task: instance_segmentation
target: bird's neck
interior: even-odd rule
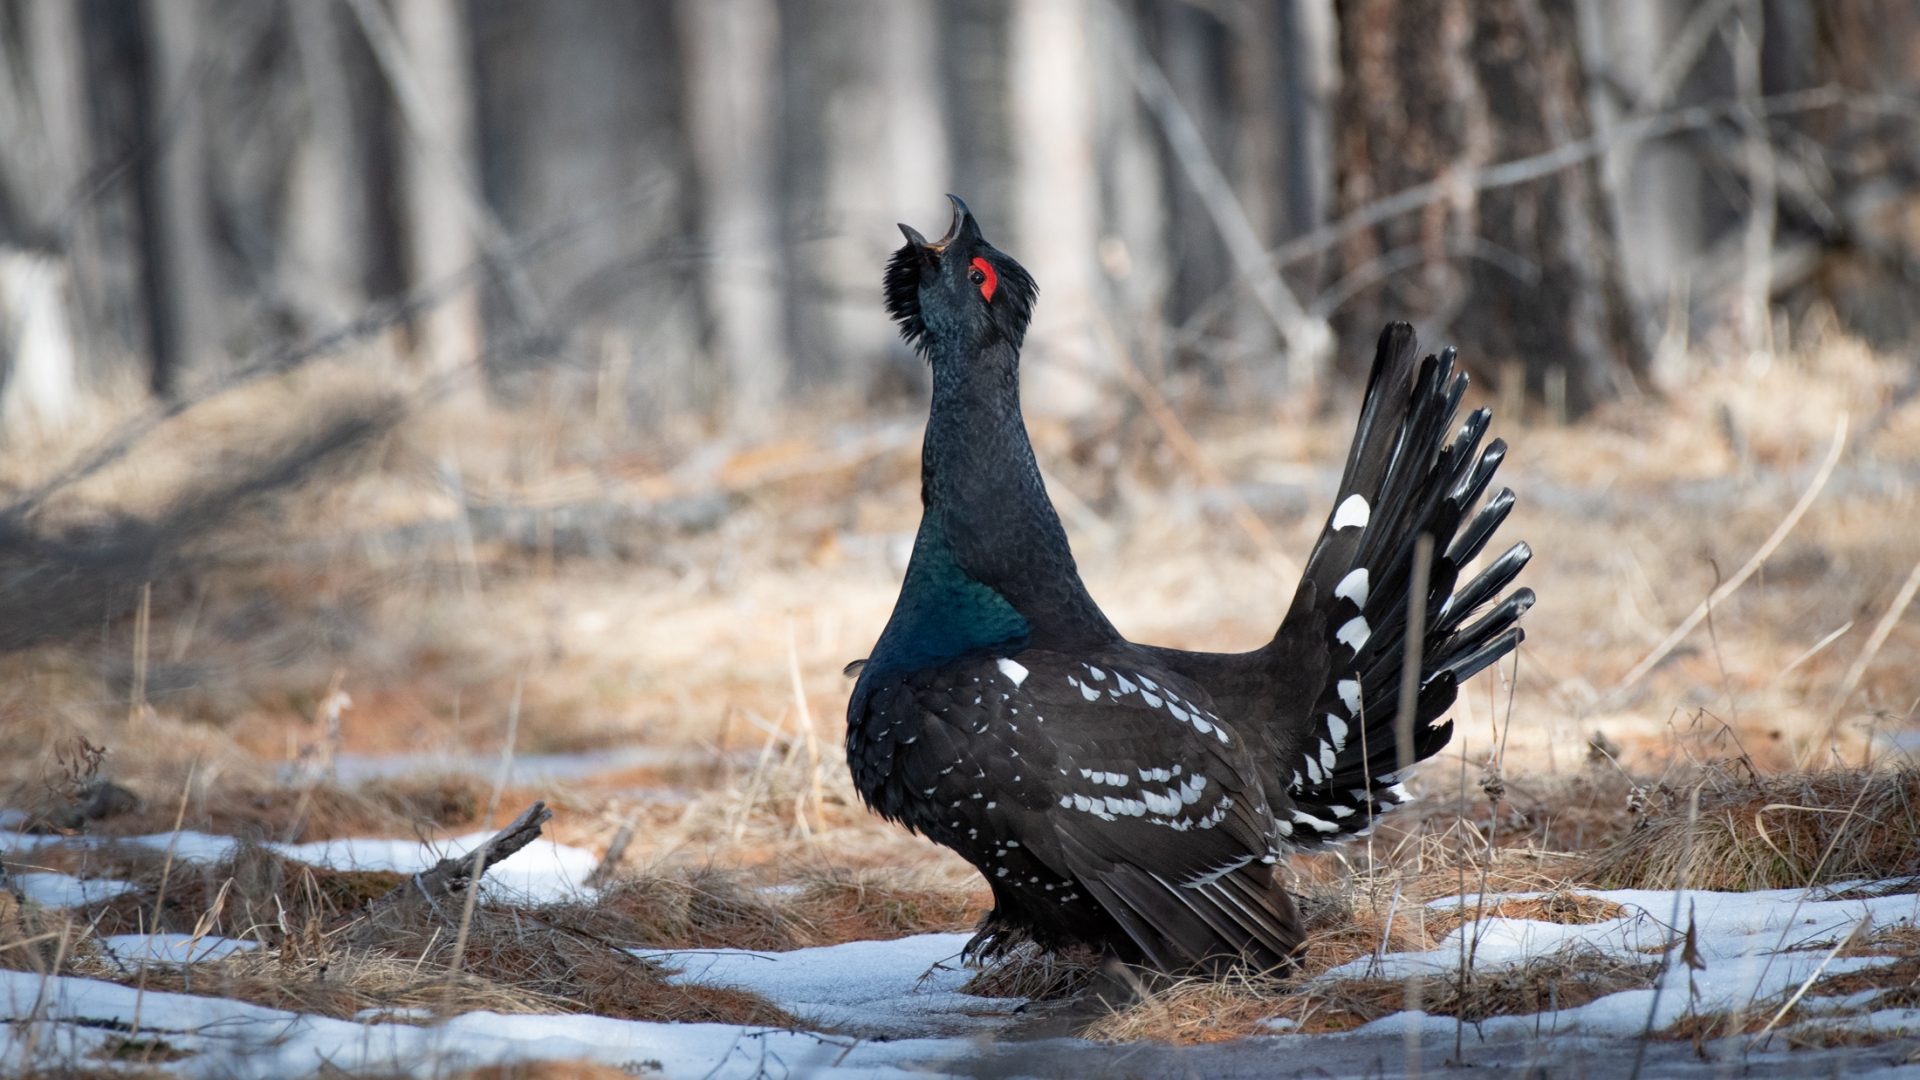
[[[964,356],[944,356],[935,348],[933,400],[923,448],[922,479],[923,518],[898,604],[876,654],[910,652],[921,662],[997,647],[1089,648],[1111,643],[1119,637],[1083,586],[1060,520],[1047,496],[1020,412],[1016,355],[1009,345],[998,343]]]

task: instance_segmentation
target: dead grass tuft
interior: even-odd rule
[[[604,889],[588,918],[616,920],[635,943],[657,948],[733,948],[768,951],[785,951],[803,946],[804,935],[798,921],[777,896],[755,887],[744,874],[708,866],[673,872],[648,873],[618,880]]]
[[[1404,1008],[1406,980],[1353,979],[1282,983],[1241,973],[1220,978],[1183,978],[1100,1020],[1082,1034],[1099,1041],[1153,1040],[1180,1043],[1207,1043],[1282,1030],[1313,1034],[1348,1031]],[[1453,974],[1421,978],[1420,1006],[1431,1015],[1456,1016],[1471,1023],[1498,1015],[1526,1015],[1576,1007],[1621,990],[1651,986],[1661,970],[1659,961],[1624,960],[1578,943],[1509,968],[1476,971],[1463,983]]]
[[[556,1014],[576,1011],[566,1000],[522,986],[464,972],[454,976],[444,967],[373,950],[328,948],[309,955],[294,947],[234,954],[230,958],[187,965],[148,965],[144,984],[149,991],[186,993],[240,1000],[270,1008],[347,1020],[366,1010],[421,1018],[483,1010],[505,1014]]]
[[[918,934],[972,930],[981,910],[991,901],[977,879],[957,882],[927,874],[868,868],[823,867],[804,870],[798,875],[799,894],[795,906],[811,944],[827,944],[856,940],[888,940]]]
[[[1641,825],[1598,853],[1584,870],[1587,878],[1602,888],[1672,888],[1681,858],[1691,849],[1688,883],[1693,888],[1739,891],[1791,888],[1863,878],[1878,879],[1913,877],[1920,867],[1920,768],[1842,769],[1765,776],[1727,765],[1702,770],[1699,814],[1692,839],[1688,838],[1687,788],[1661,785]]]
[[[973,975],[960,989],[961,993],[990,998],[1025,998],[1036,1001],[1056,1000],[1075,996],[1091,986],[1102,967],[1102,956],[1089,949],[1045,950],[1031,943],[1021,943],[1008,951]]]

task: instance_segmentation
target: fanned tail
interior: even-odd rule
[[[1369,829],[1379,814],[1407,798],[1398,784],[1399,750],[1394,731],[1404,656],[1414,551],[1421,534],[1433,537],[1412,759],[1429,758],[1450,740],[1452,725],[1433,723],[1453,704],[1459,684],[1495,662],[1523,640],[1517,620],[1534,602],[1532,590],[1520,589],[1480,613],[1515,578],[1532,554],[1524,543],[1514,545],[1456,591],[1461,572],[1480,554],[1513,507],[1513,493],[1504,488],[1474,511],[1506,452],[1501,439],[1479,448],[1491,418],[1486,409],[1473,412],[1449,440],[1448,433],[1468,380],[1456,371],[1453,348],[1416,362],[1417,345],[1410,325],[1395,322],[1383,331],[1335,509],[1308,563],[1296,601],[1273,646],[1292,671],[1305,671],[1317,693],[1307,709],[1288,710],[1301,735],[1279,762],[1292,809],[1292,840],[1302,846]]]

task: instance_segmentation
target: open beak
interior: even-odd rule
[[[964,203],[958,198],[949,194],[953,209],[952,217],[947,231],[939,240],[930,242],[916,230],[903,223],[898,225],[908,242],[924,253],[934,256],[940,255],[959,233],[963,222],[969,213]]]

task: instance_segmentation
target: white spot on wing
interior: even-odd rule
[[[1351,526],[1365,527],[1370,521],[1370,506],[1362,496],[1356,493],[1344,500],[1336,510],[1331,526],[1335,532]]]
[[[1370,636],[1371,630],[1365,618],[1357,616],[1342,626],[1336,634],[1337,641],[1350,647],[1356,654],[1364,645]],[[1089,692],[1089,697],[1096,696]]]
[[[1337,751],[1344,749],[1348,732],[1348,726],[1345,721],[1335,714],[1329,713],[1326,718],[1333,747]]]
[[[1341,701],[1346,707],[1350,715],[1358,716],[1362,705],[1361,686],[1358,680],[1346,679],[1338,682],[1336,688]]]
[[[1120,672],[1116,671],[1115,674],[1119,692],[1123,694],[1133,693],[1137,688],[1135,684],[1131,682]]]
[[[1367,568],[1361,567],[1350,571],[1336,586],[1332,594],[1337,598],[1350,599],[1357,607],[1365,608],[1369,595],[1369,572]]]
[[[1026,667],[1009,658],[999,658],[996,663],[999,669],[1016,687],[1020,686],[1029,673]]]
[[[1086,700],[1090,701],[1097,700],[1100,696],[1099,691],[1091,686],[1076,683],[1076,685]]]

